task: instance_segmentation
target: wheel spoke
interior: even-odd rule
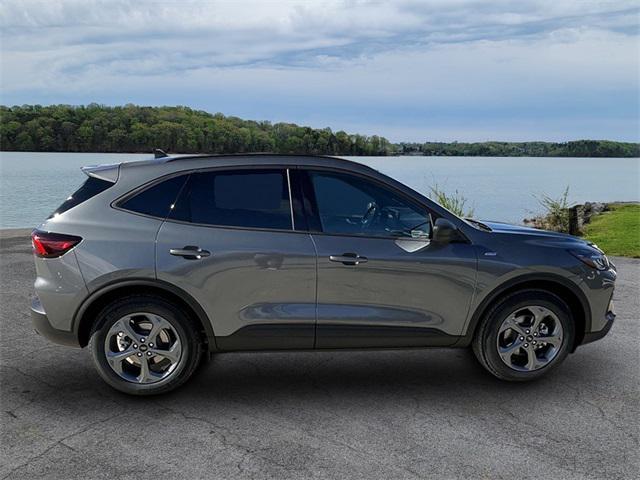
[[[150,374],[148,361],[146,356],[143,356],[139,358],[140,364],[140,374],[138,375],[137,380],[140,383],[146,383],[150,378]]]
[[[125,336],[129,337],[133,341],[138,343],[140,335],[135,331],[131,325],[130,320],[130,315],[119,320],[115,327],[124,333]]]
[[[149,357],[145,355],[139,358],[140,362],[140,374],[136,378],[139,383],[148,383],[156,381],[162,379],[163,375],[154,372],[150,370],[149,365]]]
[[[500,334],[506,330],[510,329],[515,331],[520,335],[526,335],[525,328],[518,324],[515,318],[515,314],[505,320],[500,328],[499,333]]]
[[[546,336],[542,336],[538,337],[538,341],[540,342],[544,342],[551,345],[556,348],[560,348],[562,341],[561,336],[558,334],[552,334],[554,335]]]
[[[527,354],[527,362],[525,366],[526,370],[534,370],[540,367],[548,362],[542,361],[537,357],[536,352],[534,347],[530,345],[525,350]]]
[[[172,363],[176,363],[180,359],[181,351],[180,343],[176,342],[168,349],[162,349],[154,348],[149,350],[155,355],[158,355],[168,359]]]
[[[172,329],[171,325],[163,318],[156,315],[147,315],[147,319],[152,323],[152,327],[148,335],[148,342],[153,342],[157,343],[157,337],[160,332],[164,329]]]
[[[549,316],[549,312],[546,308],[540,307],[533,307],[530,309],[533,316],[533,321],[531,327],[531,332],[535,331],[539,328],[540,324],[543,320]]]
[[[122,361],[134,355],[135,355],[136,351],[132,348],[127,348],[126,350],[118,352],[114,352],[108,351],[106,353],[107,360],[113,369],[118,373],[122,373]]]
[[[499,347],[499,355],[507,362],[511,363],[511,357],[514,353],[520,349],[523,343],[518,337],[512,344],[506,347]]]

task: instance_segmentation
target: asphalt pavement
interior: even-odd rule
[[[601,341],[581,347],[550,375],[535,383],[511,384],[498,381],[484,371],[468,350],[436,349],[396,351],[280,353],[243,353],[218,355],[178,391],[154,398],[134,398],[118,393],[102,382],[92,367],[88,351],[53,345],[33,332],[28,308],[35,276],[27,230],[0,231],[0,478],[119,479],[289,478],[370,479],[420,478],[555,479],[631,479],[640,476],[640,395],[640,260],[614,258],[620,274],[615,297],[618,318],[610,334]]]

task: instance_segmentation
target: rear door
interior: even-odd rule
[[[158,278],[176,285],[191,294],[206,311],[212,323],[218,348],[225,350],[262,349],[296,349],[313,348],[315,324],[316,257],[314,246],[309,234],[296,228],[291,201],[289,174],[287,168],[218,169],[191,173],[174,207],[158,233],[156,252]]]
[[[431,241],[431,232],[435,214],[414,200],[371,178],[345,172],[319,169],[300,172],[300,181],[303,187],[310,226],[316,232],[311,234],[318,253],[318,312],[316,343],[317,348],[386,347],[452,345],[462,332],[476,281],[476,254],[473,246],[468,243],[437,244]]]

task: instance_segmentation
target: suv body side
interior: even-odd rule
[[[365,166],[338,159],[310,157],[233,156],[127,163],[112,167],[115,185],[59,216],[47,220],[39,229],[80,236],[84,240],[71,251],[57,259],[36,258],[36,291],[48,324],[41,328],[54,330],[58,342],[79,345],[79,324],[89,305],[113,286],[143,282],[169,286],[200,304],[222,350],[251,349],[281,348],[285,337],[297,348],[313,348],[320,337],[315,335],[315,328],[327,328],[326,347],[467,345],[478,315],[495,294],[508,285],[546,280],[573,290],[584,310],[585,332],[598,332],[606,326],[605,317],[613,290],[614,270],[594,275],[585,265],[565,252],[577,239],[549,239],[543,231],[529,237],[526,254],[518,243],[509,241],[521,230],[485,232],[471,226],[417,192]],[[117,209],[114,202],[136,189],[166,175],[198,171],[209,168],[234,169],[248,167],[299,169],[331,169],[361,176],[383,184],[418,203],[438,217],[449,219],[468,238],[468,243],[454,243],[442,248],[432,245],[425,249],[417,267],[388,258],[375,246],[389,240],[330,235],[316,231],[259,231],[191,225]],[[209,262],[210,269],[194,268],[194,262],[167,255],[168,249],[212,241],[213,256],[224,251],[225,263]],[[327,262],[327,256],[352,251],[366,252],[372,260],[355,268]],[[410,305],[400,309],[400,324],[410,334],[395,345],[379,341],[393,336],[388,323],[397,305]],[[370,330],[378,322],[382,328],[379,338],[353,341],[353,332],[365,317],[375,319],[364,324]],[[337,301],[347,287],[364,288],[369,297]],[[255,331],[235,342],[231,337],[245,325],[258,325],[258,339]],[[438,330],[438,335],[428,335],[416,342],[414,327]],[[261,289],[287,295],[274,302],[256,294]],[[381,285],[390,288],[395,301],[376,299]],[[431,299],[430,307],[413,303],[422,293]],[[293,191],[293,208],[302,208],[301,192]],[[232,309],[219,311],[218,303],[231,299]],[[416,287],[407,289],[397,283],[400,278]],[[241,293],[252,292],[251,303],[244,302]],[[355,307],[373,307],[373,316]],[[363,280],[365,270],[378,280]],[[273,283],[273,271],[283,274]],[[241,280],[233,272],[249,274]],[[331,332],[336,326],[343,327],[337,334]],[[349,342],[334,342],[345,337]],[[233,288],[240,281],[240,291]]]

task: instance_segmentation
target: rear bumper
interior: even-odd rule
[[[38,297],[34,297],[31,306],[31,314],[32,322],[37,333],[54,343],[67,346],[80,347],[80,345],[76,336],[73,332],[56,329],[51,325],[40,301]]]
[[[602,329],[598,331],[585,333],[582,343],[582,345],[596,341],[604,337],[611,329],[615,320],[616,316],[613,305],[613,301],[610,301],[608,309],[605,315],[605,323]]]

